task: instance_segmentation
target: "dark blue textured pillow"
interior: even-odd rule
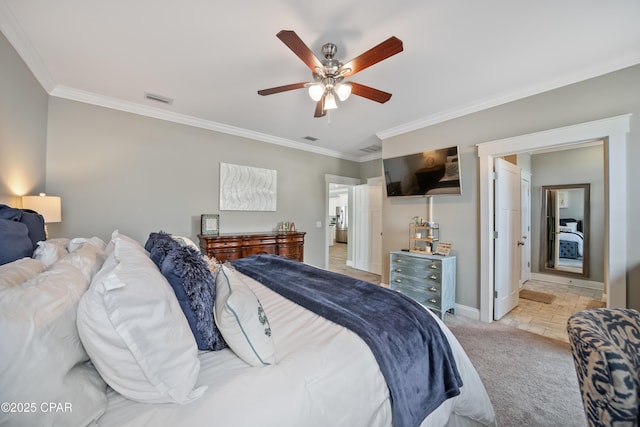
[[[26,209],[22,209],[22,215],[20,221],[28,227],[29,237],[32,242],[34,251],[37,247],[37,243],[46,240],[44,217],[36,212],[32,210]]]
[[[11,220],[22,223],[27,226],[29,239],[32,241],[32,251],[37,249],[37,242],[46,240],[46,235],[44,225],[44,217],[33,210],[13,208],[3,204],[0,204],[0,219]]]
[[[215,281],[201,253],[191,247],[178,245],[178,247],[170,250],[165,256],[160,268],[161,272],[169,282],[173,289],[190,326],[200,350],[220,350],[227,347],[225,341],[214,323]]]
[[[31,257],[33,252],[33,246],[28,234],[28,229],[26,225],[17,221],[5,219],[0,219],[0,265],[8,263],[26,257]]]
[[[151,233],[145,245],[145,249],[149,252],[151,258],[160,270],[163,261],[168,252],[173,249],[180,247],[180,243],[173,239],[170,234],[161,231],[156,233]]]

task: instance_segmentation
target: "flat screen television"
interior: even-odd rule
[[[388,197],[410,196],[461,195],[460,164],[457,146],[396,157],[383,159],[383,167]]]

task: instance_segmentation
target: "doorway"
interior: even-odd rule
[[[525,152],[537,149],[567,146],[601,139],[605,140],[605,194],[605,219],[604,223],[605,237],[605,275],[604,280],[608,306],[626,307],[626,248],[627,244],[626,227],[627,220],[626,203],[626,136],[630,128],[630,114],[591,122],[484,143],[478,145],[480,190],[480,235],[481,245],[480,256],[481,278],[480,301],[480,320],[491,323],[494,310],[494,229],[493,224],[494,206],[493,183],[492,179],[494,158],[509,154]]]
[[[370,249],[376,246],[372,241],[368,240],[358,246],[362,239],[371,238],[364,235],[379,211],[372,211],[369,206],[370,198],[359,195],[357,190],[362,190],[366,196],[370,193],[364,188],[375,184],[374,179],[362,186],[359,179],[329,175],[325,177],[327,190],[326,195],[327,216],[326,225],[326,269],[377,284],[381,284],[381,275],[373,272],[358,268],[358,260],[367,254],[359,253],[364,249]],[[342,225],[342,235],[338,236],[338,223]],[[367,269],[371,270],[371,266],[367,264]],[[364,203],[368,207],[361,207]]]

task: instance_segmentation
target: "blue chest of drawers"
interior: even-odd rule
[[[440,318],[444,319],[444,313],[448,311],[455,313],[456,262],[456,256],[442,256],[400,251],[391,251],[390,256],[390,269],[389,284],[391,289],[402,293],[439,314]]]

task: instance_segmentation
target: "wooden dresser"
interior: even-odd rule
[[[293,231],[288,232],[277,231],[271,232],[227,233],[216,235],[198,235],[201,251],[210,257],[216,258],[220,262],[229,261],[257,254],[273,254],[292,259],[301,262],[304,260],[304,240],[305,232]]]

